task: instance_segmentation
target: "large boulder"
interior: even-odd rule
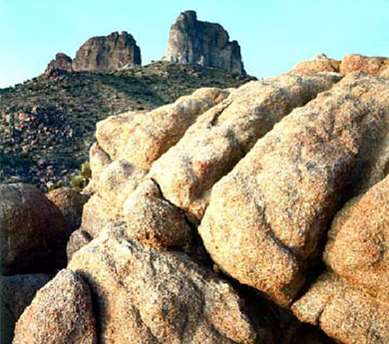
[[[303,285],[306,275],[305,271],[320,255],[319,244],[339,206],[349,197],[360,188],[362,174],[367,179],[377,160],[377,154],[366,154],[374,146],[380,152],[380,145],[384,145],[389,113],[389,84],[387,80],[359,74],[353,74],[346,77],[329,91],[323,93],[303,107],[296,109],[275,126],[273,130],[260,140],[226,177],[222,178],[213,188],[210,202],[200,226],[199,231],[205,245],[213,260],[226,272],[242,283],[258,289],[279,305],[289,306]]]
[[[85,206],[82,218],[82,228],[93,237],[109,222],[120,220],[123,214],[122,208],[124,201],[128,198],[145,176],[153,162],[157,159],[179,140],[200,115],[222,101],[229,95],[231,91],[215,88],[201,88],[191,95],[180,97],[176,102],[161,107],[149,112],[130,112],[108,118],[97,124],[96,136],[98,143],[92,146],[90,152],[90,163],[92,171],[92,181],[87,190],[95,193]]]
[[[181,97],[173,103],[160,107],[149,112],[130,112],[115,116],[111,116],[104,120],[97,123],[96,130],[96,137],[100,148],[109,155],[112,160],[124,159],[136,167],[141,169],[148,170],[153,162],[157,159],[171,147],[176,144],[183,135],[190,125],[194,123],[198,117],[206,111],[222,101],[229,95],[229,91],[216,88],[201,88],[190,95]]]
[[[141,54],[140,49],[137,45],[135,40],[132,35],[124,31],[120,32],[114,32],[107,36],[103,36],[93,37],[89,39],[79,48],[73,61],[72,66],[75,71],[112,71],[120,69],[129,65],[141,65]]]
[[[324,260],[330,269],[319,278],[304,296],[292,306],[292,310],[301,321],[320,326],[327,334],[344,343],[366,343],[373,344],[386,343],[389,339],[389,297],[388,293],[389,285],[389,249],[388,245],[389,229],[389,175],[365,193],[349,201],[336,216],[328,235],[328,241],[325,249]]]
[[[81,278],[73,272],[65,269],[60,271],[53,280],[38,291],[30,306],[25,310],[16,324],[13,344],[93,344],[97,343],[95,318],[93,314],[91,297],[89,288]]]
[[[334,338],[339,342],[346,344],[354,344],[358,343],[369,344],[383,344],[388,342],[389,338],[389,307],[387,303],[378,301],[366,293],[346,283],[337,275],[326,271],[300,300],[292,306],[293,313],[302,321],[319,326],[330,336]]]
[[[71,232],[66,225],[64,218],[59,209],[45,197],[45,195],[36,188],[30,185],[24,184],[10,184],[8,185],[0,185],[0,223],[1,267],[3,274],[29,273],[36,272],[45,272],[64,265],[66,262],[65,248],[67,239]]]
[[[375,75],[389,78],[389,58],[385,57],[370,57],[356,54],[345,56],[341,62],[340,67],[340,72],[343,74],[347,74],[358,71],[365,72],[371,75]]]
[[[171,62],[186,64],[198,64],[207,67],[214,67],[223,69],[233,73],[245,74],[245,72],[241,56],[240,47],[237,41],[230,41],[228,33],[221,25],[207,22],[199,21],[195,11],[184,11],[177,19],[170,29],[168,45],[165,59]]]
[[[189,248],[191,241],[191,229],[188,224],[182,210],[164,200],[159,188],[153,180],[145,180],[137,189],[126,201],[123,207],[123,210],[127,225],[127,233],[129,237],[151,247],[160,248],[180,248],[185,249]]]
[[[79,193],[75,189],[67,187],[61,187],[48,193],[46,196],[52,203],[56,205],[63,215],[66,223],[68,227],[69,232],[73,232],[75,230],[80,227],[83,207],[86,202],[88,197]]]
[[[384,180],[376,184],[364,194],[349,201],[337,214],[328,233],[328,239],[323,258],[326,264],[336,273],[349,283],[357,286],[381,301],[389,304],[389,185],[389,175]]]
[[[186,343],[196,344],[205,343],[246,343],[257,343],[261,337],[248,316],[243,310],[243,304],[235,291],[230,285],[196,264],[183,254],[156,250],[141,245],[135,241],[127,240],[126,227],[116,227],[105,229],[97,238],[73,255],[69,268],[83,276],[92,289],[98,304],[96,317],[99,321],[99,337],[102,343],[169,343],[173,344]]]
[[[239,160],[248,152],[258,139],[271,130],[273,126],[296,107],[302,106],[321,92],[329,89],[340,77],[330,74],[324,74],[316,76],[304,76],[284,75],[259,81],[252,81],[242,86],[235,91],[226,99],[203,114],[198,119],[186,132],[182,139],[157,160],[153,163],[149,174],[157,183],[166,199],[187,212],[193,219],[200,220],[209,201],[209,195],[214,183],[230,171]]]
[[[45,274],[27,274],[23,275],[5,276],[0,276],[0,308],[1,312],[0,331],[0,342],[3,344],[11,344],[14,334],[14,325],[26,307],[30,304],[34,297],[37,290],[44,286],[50,279],[49,275]]]
[[[316,74],[320,72],[332,72],[339,73],[340,61],[335,59],[329,58],[324,54],[320,54],[309,60],[303,61],[297,64],[289,73],[292,74],[308,75],[312,75]]]

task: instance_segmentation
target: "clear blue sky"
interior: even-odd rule
[[[37,76],[44,70],[46,65],[56,52],[62,51],[73,57],[77,48],[89,37],[97,35],[106,35],[113,31],[125,30],[133,34],[141,48],[143,63],[162,57],[165,50],[170,26],[181,11],[188,9],[196,10],[200,20],[219,22],[228,30],[231,38],[239,41],[246,69],[251,74],[259,77],[273,75],[286,71],[299,61],[310,58],[317,53],[322,52],[339,59],[345,54],[354,53],[389,56],[389,0],[270,0],[266,1],[256,0],[135,0],[0,0],[0,88]]]

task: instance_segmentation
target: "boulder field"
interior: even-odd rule
[[[389,129],[389,81],[387,74],[388,59],[351,55],[339,61],[321,55],[314,60],[303,62],[286,74],[247,83],[236,89],[203,88],[168,105],[150,111],[128,112],[97,123],[96,141],[90,150],[91,182],[81,195],[66,189],[45,196],[23,184],[2,186],[0,205],[1,232],[7,235],[6,253],[1,266],[8,269],[6,279],[21,275],[30,291],[10,322],[16,321],[14,343],[127,343],[210,344],[307,343],[383,344],[389,342],[389,273],[388,246],[389,224]],[[67,264],[57,265],[58,272],[43,264],[44,269],[33,269],[28,262],[56,252],[64,256],[67,241]],[[62,237],[59,244],[48,239]],[[43,261],[56,261],[48,255]],[[33,239],[22,241],[23,235]]]

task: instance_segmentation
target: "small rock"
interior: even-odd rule
[[[93,344],[97,343],[95,318],[93,314],[91,298],[89,288],[85,282],[75,273],[69,270],[64,269],[59,272],[54,279],[38,291],[30,306],[26,308],[16,325],[13,344]]]

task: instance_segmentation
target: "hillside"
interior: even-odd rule
[[[181,96],[192,93],[195,89],[206,86],[225,88],[238,86],[253,78],[226,72],[222,70],[192,65],[182,65],[159,61],[142,67],[139,66],[124,70],[111,72],[71,72],[49,77],[43,75],[10,88],[0,90],[0,182],[21,181],[35,184],[44,189],[51,184],[68,184],[71,176],[75,174],[80,165],[88,158],[88,150],[94,139],[95,123],[109,116],[131,110],[147,110],[172,102]]]

